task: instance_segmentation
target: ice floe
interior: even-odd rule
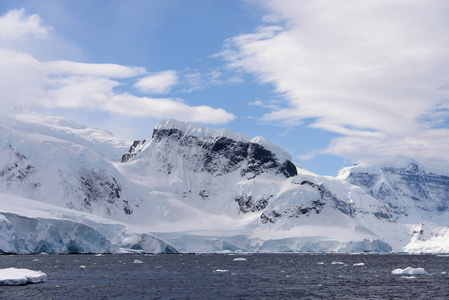
[[[399,275],[425,275],[429,274],[423,269],[425,268],[416,268],[408,267],[405,269],[399,269],[399,268],[392,271],[392,274]]]
[[[47,275],[40,271],[36,271],[27,269],[7,268],[5,269],[0,269],[0,285],[23,285],[29,283],[38,283],[47,281]]]
[[[360,263],[354,263],[353,266],[362,266],[366,265],[362,262]]]
[[[234,258],[233,261],[247,261],[247,259],[245,258]]]

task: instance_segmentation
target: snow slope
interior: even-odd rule
[[[19,109],[14,114],[6,115],[0,115],[0,126],[29,133],[35,133],[56,138],[62,140],[80,145],[88,148],[102,156],[110,160],[116,161],[120,159],[123,153],[127,151],[131,142],[126,140],[115,138],[112,133],[104,130],[87,126],[62,117],[45,116],[25,109]]]
[[[137,201],[126,187],[127,181],[109,161],[92,150],[81,145],[38,133],[31,133],[0,126],[0,192],[11,194],[81,211],[88,211],[102,216],[115,215],[119,216],[133,213]]]

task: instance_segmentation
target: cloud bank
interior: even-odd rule
[[[281,122],[296,126],[306,120],[311,127],[339,134],[322,153],[332,154],[353,160],[395,155],[408,155],[424,161],[444,161],[448,164],[449,156],[447,120],[449,109],[449,5],[448,1],[388,0],[363,1],[351,0],[269,0],[262,2],[268,14],[263,19],[268,22],[253,33],[239,35],[226,41],[223,51],[219,55],[225,58],[231,68],[254,74],[261,83],[271,84],[277,92],[288,100],[288,105],[280,108],[276,107],[263,116],[263,120]]]
[[[141,91],[152,93],[164,94],[177,84],[176,72],[170,70],[151,75],[144,67],[132,67],[115,64],[101,64],[83,63],[64,60],[46,61],[40,61],[33,56],[32,49],[25,53],[22,47],[14,48],[19,44],[24,45],[28,39],[49,39],[54,29],[46,25],[38,15],[26,16],[24,9],[10,11],[0,18],[0,108],[4,113],[16,105],[36,105],[48,108],[75,108],[106,112],[128,116],[149,117],[159,119],[175,118],[182,121],[212,124],[223,124],[236,119],[234,115],[222,109],[213,108],[208,106],[190,106],[181,99],[140,97],[132,94],[132,90],[127,92],[117,91],[127,84],[125,79],[136,80],[135,88]]]

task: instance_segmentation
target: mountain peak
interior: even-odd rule
[[[248,142],[249,140],[245,135],[233,132],[225,128],[221,129],[213,129],[194,124],[190,124],[180,121],[169,119],[171,120],[161,121],[157,126],[156,124],[155,130],[172,129],[177,129],[183,132],[187,136],[194,136],[210,138],[225,137],[237,141]]]
[[[155,131],[161,130],[165,130],[176,129],[182,132],[184,136],[191,136],[207,138],[211,139],[215,139],[224,137],[237,142],[252,143],[262,146],[273,153],[281,162],[287,160],[291,161],[292,159],[291,155],[278,146],[261,136],[250,139],[244,135],[239,133],[234,132],[225,128],[219,129],[213,129],[198,125],[194,124],[190,124],[180,121],[169,119],[171,120],[162,121],[155,127]]]
[[[338,173],[337,177],[341,179],[346,179],[352,173],[373,173],[380,172],[382,169],[389,168],[406,170],[414,172],[423,171],[427,173],[432,173],[436,174],[449,176],[449,172],[442,170],[432,169],[409,157],[403,156],[396,156],[394,157],[384,158],[380,159],[365,161],[356,162],[353,166],[348,167],[341,169]]]

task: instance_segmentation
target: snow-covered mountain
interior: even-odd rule
[[[357,221],[356,215],[365,214],[377,220],[377,216],[389,217],[387,208],[358,188],[353,195],[364,194],[367,200],[356,196],[349,198],[349,190],[356,188],[342,181],[318,176],[298,169],[291,161],[290,155],[260,136],[251,140],[244,136],[224,130],[215,130],[171,120],[157,125],[151,139],[134,142],[128,153],[123,156],[122,163],[115,163],[116,167],[135,183],[148,187],[152,192],[153,199],[163,198],[174,204],[184,207],[184,215],[173,216],[173,210],[167,207],[166,216],[183,222],[159,222],[153,226],[155,235],[163,237],[183,251],[211,251],[240,249],[250,251],[363,251],[368,250],[387,251],[391,249],[389,245],[381,241],[378,236]]]
[[[137,247],[136,238],[147,241],[142,249],[171,252],[170,244],[179,251],[202,252],[230,250],[275,252],[296,251],[340,252],[377,251],[449,251],[447,223],[447,176],[430,172],[417,164],[379,164],[359,165],[342,170],[337,178],[313,174],[294,165],[289,154],[262,137],[250,138],[224,129],[217,130],[171,120],[162,122],[155,128],[150,138],[132,142],[115,139],[111,134],[61,118],[43,116],[28,112],[0,117],[0,194],[0,211],[3,215],[2,226],[20,228],[21,223],[37,222],[40,226],[25,227],[33,233],[20,238],[28,242],[27,247],[6,248],[15,233],[0,235],[2,251],[9,252],[43,251],[36,237],[46,240],[55,240],[48,228],[67,228],[68,236],[73,236],[75,222],[90,227],[93,233],[104,237],[103,249],[96,244],[84,251],[112,252],[121,247]],[[18,207],[32,200],[34,212],[28,215],[17,209],[11,211],[3,208],[16,198]],[[133,242],[121,243],[124,234],[114,225],[103,225],[108,222],[126,227],[126,232],[133,232]],[[47,205],[54,205],[66,213],[38,218],[39,213],[48,213]],[[67,248],[52,247],[51,251],[68,252]]]
[[[411,251],[449,251],[449,235],[448,231],[449,219],[449,173],[442,170],[432,170],[409,158],[401,157],[396,157],[388,160],[381,160],[358,164],[341,170],[337,177],[360,187],[370,195],[387,206],[389,211],[394,215],[398,223],[404,224],[408,227],[411,238],[410,243],[405,246],[404,250]]]

